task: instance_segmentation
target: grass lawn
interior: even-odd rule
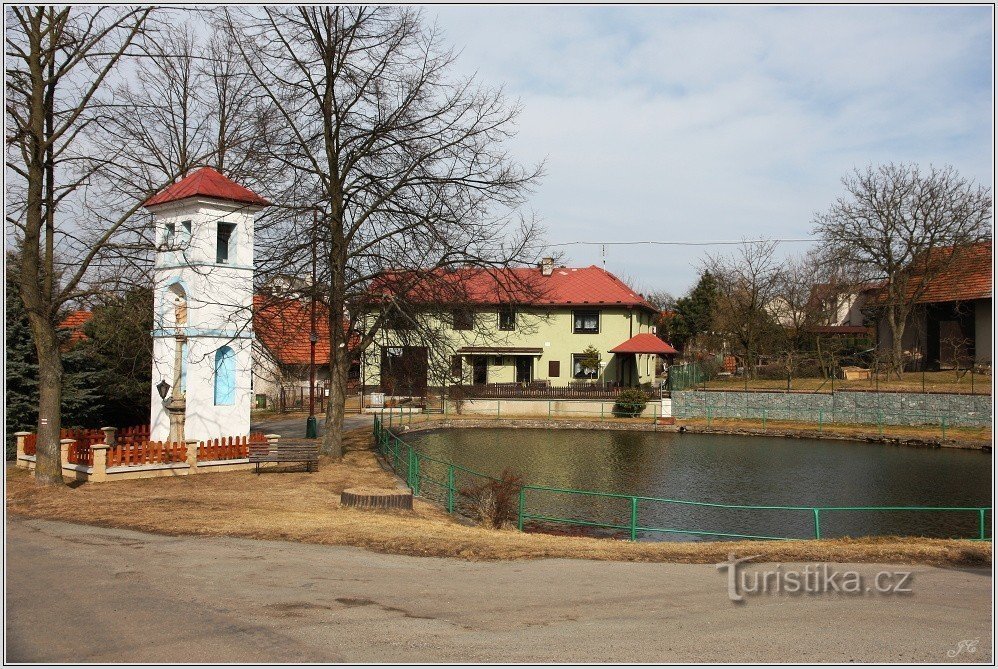
[[[88,484],[71,487],[37,487],[27,470],[7,468],[7,511],[12,514],[175,535],[231,536],[365,547],[379,552],[483,560],[549,558],[554,557],[610,560],[714,563],[724,560],[731,551],[742,555],[761,554],[760,561],[798,562],[805,561],[864,562],[980,566],[991,564],[992,544],[967,541],[903,538],[844,539],[816,541],[657,543],[519,533],[515,530],[492,530],[461,523],[434,506],[417,498],[413,512],[382,512],[340,508],[339,495],[343,488],[361,486],[391,487],[397,484],[393,476],[383,470],[370,449],[371,431],[365,428],[347,433],[350,450],[341,462],[322,461],[317,474],[294,471],[264,473],[238,472]]]
[[[904,373],[901,379],[892,378],[889,380],[882,374],[878,384],[876,379],[847,381],[835,378],[834,385],[835,390],[855,390],[880,391],[934,392],[991,395],[991,375],[974,374],[972,386],[971,374],[967,373],[960,379],[954,371],[925,372],[923,389],[923,374],[919,372]],[[830,392],[832,388],[832,380],[817,378],[794,378],[791,382],[791,390]],[[787,379],[750,379],[747,383],[747,390],[770,390],[787,391]],[[726,378],[706,382],[706,388],[714,390],[746,390],[746,380],[742,378]]]

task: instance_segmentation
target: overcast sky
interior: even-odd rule
[[[462,50],[458,65],[462,72],[477,71],[482,84],[503,85],[524,107],[513,151],[522,162],[546,161],[546,175],[530,203],[548,230],[548,241],[715,240],[767,237],[809,237],[813,212],[825,209],[841,191],[840,177],[857,166],[892,161],[954,165],[961,173],[990,185],[993,180],[992,10],[988,7],[677,8],[673,7],[587,8],[586,7],[428,7],[425,17],[437,20],[448,43]],[[666,290],[680,296],[695,282],[701,247],[607,247],[606,269],[632,279],[640,290]],[[601,264],[600,247],[566,247],[572,265]],[[786,252],[801,251],[805,244],[784,245]]]

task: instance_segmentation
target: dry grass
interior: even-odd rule
[[[710,563],[726,560],[728,552],[763,555],[759,560],[784,561],[874,562],[941,565],[990,566],[992,545],[967,541],[886,538],[772,542],[636,543],[617,540],[526,534],[511,530],[492,530],[461,524],[436,507],[417,499],[413,513],[368,511],[339,507],[339,494],[344,488],[358,486],[397,487],[395,479],[382,469],[368,448],[371,432],[364,428],[348,433],[349,452],[341,463],[322,462],[318,474],[293,471],[268,473],[239,472],[82,485],[75,487],[37,487],[27,470],[7,469],[7,509],[12,514],[175,535],[229,536],[363,547],[381,552],[423,556],[455,557],[472,560],[532,559],[554,557],[628,561]]]
[[[972,387],[969,371],[960,378],[955,371],[925,372],[923,388],[923,375],[920,371],[903,373],[901,379],[892,378],[888,380],[883,373],[878,383],[876,379],[847,381],[840,379],[834,379],[834,390],[898,391],[913,392],[930,392],[991,395],[991,375],[975,374]],[[819,378],[794,378],[791,382],[791,390],[800,391],[816,391],[829,392],[833,389],[831,381]],[[747,381],[747,390],[787,390],[787,379],[759,379]],[[712,390],[746,390],[746,380],[742,378],[727,378],[708,381],[706,387]]]

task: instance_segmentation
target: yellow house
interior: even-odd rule
[[[537,388],[599,385],[624,388],[654,383],[658,355],[672,355],[676,351],[654,335],[655,308],[612,274],[596,266],[579,268],[557,267],[548,259],[538,266],[495,270],[464,268],[447,273],[447,285],[460,286],[460,299],[440,299],[443,305],[421,310],[421,322],[415,323],[403,318],[389,319],[373,345],[367,348],[361,365],[364,385],[392,395],[420,395],[429,387],[506,384]]]

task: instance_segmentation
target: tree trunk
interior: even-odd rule
[[[337,459],[341,458],[343,454],[343,426],[345,414],[346,389],[349,364],[349,353],[343,349],[331,353],[330,368],[330,389],[328,401],[321,448],[323,453]]]
[[[54,336],[54,328],[47,324],[37,324],[32,321],[32,328],[35,332],[36,350],[38,355],[39,401],[35,478],[37,483],[50,484],[63,484],[60,441],[62,380],[63,372],[60,349],[57,340]]]
[[[900,309],[895,306],[889,306],[887,309],[887,319],[889,327],[891,331],[891,343],[890,362],[891,370],[899,381],[902,377],[903,367],[903,347],[904,323],[906,314],[902,314]]]

